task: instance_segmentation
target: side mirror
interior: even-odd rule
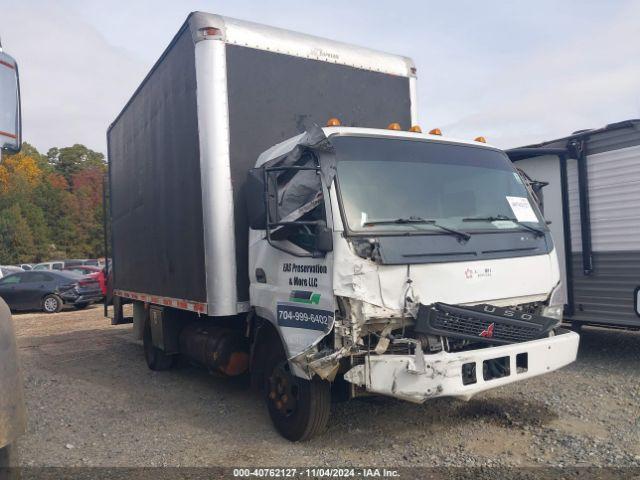
[[[333,232],[324,223],[317,226],[315,234],[315,251],[322,253],[327,253],[333,251]]]
[[[266,229],[266,216],[265,193],[264,174],[263,169],[259,168],[249,169],[246,185],[246,198],[249,223],[250,228],[256,230],[262,230]]]
[[[3,53],[0,48],[0,149],[16,153],[20,150],[22,141],[21,132],[21,117],[20,96],[18,67],[16,62],[9,54]]]

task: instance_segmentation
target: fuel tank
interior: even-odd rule
[[[246,341],[239,332],[225,328],[196,322],[186,326],[181,330],[179,339],[180,353],[196,363],[207,368],[211,371],[226,376],[237,376],[247,371],[249,362],[248,346]]]

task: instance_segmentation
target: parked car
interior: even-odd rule
[[[33,265],[32,264],[24,263],[19,265],[24,271],[28,271],[33,269]]]
[[[103,296],[106,295],[106,281],[104,271],[100,268],[96,266],[88,265],[77,265],[75,266],[65,266],[63,271],[69,271],[74,272],[87,277],[94,278],[98,281]]]
[[[62,270],[66,264],[62,261],[51,261],[49,262],[44,262],[36,264],[33,268],[33,270]]]
[[[2,278],[8,275],[19,272],[21,272],[24,270],[20,267],[8,265],[7,266],[3,265],[4,266],[0,266],[0,278]]]
[[[71,305],[78,309],[84,308],[92,303],[101,299],[102,295],[99,283],[95,278],[89,278],[73,272],[53,271],[33,271],[14,273],[0,279],[0,295],[12,310],[23,310],[40,309],[47,313],[55,313],[60,311],[64,305]]]
[[[99,263],[98,259],[64,259],[63,262],[65,267],[80,266],[96,266],[96,267],[100,266]]]

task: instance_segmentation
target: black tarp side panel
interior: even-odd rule
[[[112,195],[112,242],[114,265],[114,287],[119,289],[202,302],[206,302],[205,264],[203,242],[203,223],[197,112],[194,46],[189,29],[183,29],[127,105],[108,132],[111,191]]]
[[[336,64],[233,45],[227,45],[226,50],[229,104],[231,175],[234,186],[234,205],[238,301],[249,300],[248,255],[248,216],[243,188],[249,169],[253,167],[260,153],[278,143],[310,129],[315,124],[323,127],[329,118],[338,117],[344,126],[384,128],[391,122],[398,122],[406,129],[411,125],[409,78],[374,72]]]

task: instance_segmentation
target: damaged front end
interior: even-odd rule
[[[415,304],[407,297],[404,309],[399,312],[349,298],[338,298],[338,311],[332,333],[311,350],[291,360],[306,371],[309,376],[317,375],[332,382],[339,373],[352,385],[352,396],[367,394],[381,394],[419,403],[433,397],[450,396],[467,399],[481,391],[558,369],[575,360],[579,338],[575,333],[559,329],[557,319],[542,316],[546,303],[539,302],[503,307],[486,304],[465,306],[436,303],[429,305]]]

